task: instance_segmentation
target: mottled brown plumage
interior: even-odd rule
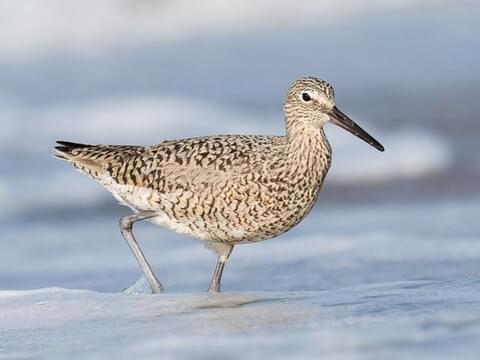
[[[311,77],[298,80],[290,87],[285,103],[286,134],[282,136],[253,136],[235,135],[202,137],[175,141],[166,141],[156,146],[120,146],[86,145],[58,141],[57,155],[102,184],[121,202],[145,217],[125,221],[125,230],[135,221],[147,218],[160,225],[204,241],[207,246],[217,252],[220,260],[209,290],[219,290],[221,272],[224,264],[231,252],[233,245],[269,239],[287,231],[300,222],[308,213],[315,203],[331,162],[331,149],[322,127],[328,120],[344,118],[339,125],[354,133],[380,149],[381,145],[365,133],[335,107],[333,88],[324,81]],[[148,264],[135,256],[145,270]],[[150,285],[157,279],[149,279]]]

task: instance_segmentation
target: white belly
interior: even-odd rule
[[[173,220],[165,214],[159,212],[158,216],[150,219],[149,221],[155,224],[173,231],[180,234],[184,234],[201,240],[207,241],[209,240],[209,236],[207,232],[199,231],[194,231],[190,223],[183,223],[179,221]]]
[[[209,240],[209,236],[207,232],[198,230],[198,226],[191,226],[194,225],[191,221],[184,222],[173,219],[159,209],[158,200],[169,201],[167,197],[160,199],[157,193],[150,189],[146,188],[129,185],[120,185],[111,181],[109,181],[102,183],[113,195],[119,202],[122,205],[129,207],[135,211],[154,211],[159,215],[148,220],[152,223],[176,232],[180,234],[184,234],[201,240]]]
[[[128,206],[134,210],[139,211],[154,210],[152,204],[153,197],[154,193],[151,189],[129,185],[120,185],[110,180],[102,183],[113,195],[117,199],[121,205]]]

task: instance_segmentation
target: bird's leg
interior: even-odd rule
[[[133,223],[143,220],[151,218],[156,216],[156,212],[147,211],[143,212],[140,212],[124,216],[120,220],[120,227],[122,235],[126,241],[140,266],[150,286],[153,293],[159,293],[163,292],[163,288],[146,259],[132,232]]]
[[[221,286],[221,279],[226,261],[227,261],[233,249],[233,245],[222,244],[222,245],[215,248],[218,255],[218,259],[211,281],[208,290],[209,293],[219,293]]]

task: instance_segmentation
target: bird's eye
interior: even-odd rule
[[[301,95],[303,101],[308,102],[312,100],[311,96],[307,92],[303,92]]]

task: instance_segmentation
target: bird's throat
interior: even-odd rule
[[[286,149],[287,153],[288,168],[291,176],[298,177],[306,177],[311,181],[318,183],[322,182],[330,166],[331,160],[331,147],[322,128],[310,128],[305,127],[296,129],[290,128],[287,137],[287,145]]]

